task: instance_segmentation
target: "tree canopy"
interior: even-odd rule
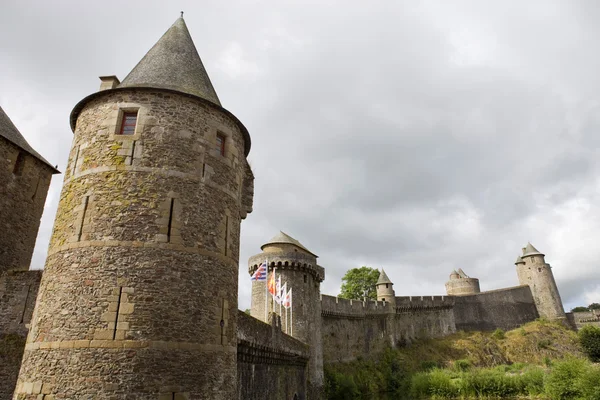
[[[600,304],[598,303],[591,303],[590,305],[586,307],[584,306],[579,306],[572,309],[571,312],[586,312],[594,310],[600,310]]]
[[[590,310],[587,307],[579,306],[572,309],[571,312],[586,312]]]
[[[591,310],[600,310],[600,304],[598,303],[593,303],[588,306],[588,308]]]
[[[339,297],[349,299],[363,300],[366,292],[367,299],[377,300],[376,288],[376,284],[379,277],[379,271],[376,269],[370,268],[366,266],[359,267],[348,270],[342,279],[341,291]]]

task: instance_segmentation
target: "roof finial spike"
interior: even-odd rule
[[[181,15],[180,17],[183,18],[184,12],[185,11],[180,11]]]

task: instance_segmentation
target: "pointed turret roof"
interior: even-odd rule
[[[31,147],[1,107],[0,108],[0,137],[2,137],[31,155],[47,165],[55,172],[53,173],[59,173],[54,166],[53,166]]]
[[[272,244],[291,244],[311,254],[316,257],[319,257],[309,250],[298,241],[285,233],[281,231],[277,234],[267,242],[261,246],[261,250],[264,250],[265,247]]]
[[[523,263],[524,265],[525,261],[522,258],[521,256],[518,256],[516,261],[515,264],[519,264]]]
[[[170,89],[197,96],[220,106],[220,102],[194,44],[183,18],[179,17],[176,21],[133,69],[121,83],[118,87],[144,87]]]
[[[383,267],[380,273],[378,280],[376,284],[376,285],[390,283],[388,284],[393,284],[383,269]]]
[[[528,242],[528,243],[524,250],[523,251],[523,256],[542,255],[542,256],[545,254],[543,254],[536,249],[532,244]]]
[[[458,272],[459,276],[462,278],[469,278],[469,276],[460,268],[459,267]]]

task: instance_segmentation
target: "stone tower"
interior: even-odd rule
[[[389,302],[394,310],[395,309],[396,301],[395,296],[395,292],[393,288],[393,284],[383,269],[382,269],[379,276],[378,280],[376,284],[377,298],[378,301],[382,301]]]
[[[0,107],[0,160],[4,161],[0,169],[0,378],[0,399],[9,399],[13,394],[19,370],[24,343],[41,277],[41,270],[29,270],[43,209],[52,175],[59,172],[31,147],[2,109]]]
[[[78,102],[70,116],[74,137],[42,281],[14,399],[39,399],[44,394],[55,399],[236,399],[236,331],[240,222],[252,208],[253,177],[246,159],[251,144],[248,132],[237,118],[222,107],[194,45],[183,18],[178,19],[121,83],[115,76],[101,77],[101,89]]]
[[[545,255],[541,253],[529,242],[523,250],[522,255],[518,256],[516,263],[517,272],[520,285],[528,285],[531,289],[532,294],[540,317],[551,319],[562,319],[566,318],[559,292],[550,265],[545,262]]]
[[[321,320],[320,284],[324,279],[324,268],[317,265],[317,256],[305,247],[299,241],[282,232],[280,232],[261,247],[262,252],[249,258],[249,274],[253,274],[261,263],[266,262],[269,266],[269,277],[276,268],[276,278],[281,277],[282,284],[287,282],[287,287],[292,289],[293,298],[292,305],[292,313],[288,313],[288,318],[293,312],[293,320],[291,324],[286,320],[283,312],[282,321],[283,329],[289,334],[310,346],[309,377],[309,398],[316,398],[323,385],[323,366],[322,353]],[[256,318],[265,322],[265,308],[266,282],[258,281],[253,281],[251,315]],[[270,294],[268,295],[268,312],[275,312],[279,314],[279,307],[276,303],[274,309]]]
[[[59,172],[30,146],[4,111],[0,107],[0,159],[4,164],[0,169],[0,275],[7,271],[25,271],[29,269],[42,214],[52,175]]]
[[[447,294],[450,295],[470,295],[480,293],[479,279],[470,277],[461,269],[457,270],[459,271],[454,270],[451,272],[449,281],[445,283]]]

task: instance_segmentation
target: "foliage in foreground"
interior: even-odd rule
[[[578,333],[578,337],[584,353],[585,353],[592,362],[600,362],[600,328],[595,326],[587,325],[582,328]]]
[[[469,333],[460,332],[445,338],[418,341],[405,348],[387,351],[380,360],[358,360],[350,363],[329,365],[325,368],[327,399],[381,399],[382,395],[389,399],[500,398],[519,398],[600,400],[600,366],[596,366],[585,360],[576,333],[559,324],[539,320],[511,331],[488,333],[479,332]]]

